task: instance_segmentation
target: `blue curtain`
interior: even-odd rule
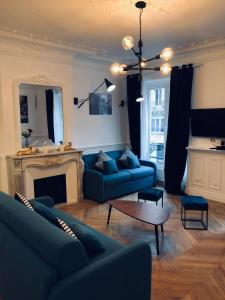
[[[140,138],[141,132],[140,111],[140,103],[136,102],[136,99],[140,92],[141,87],[139,74],[136,74],[132,75],[128,75],[127,78],[127,91],[128,111],[129,127],[130,135],[130,139],[132,150],[140,159],[140,143],[141,145]]]
[[[180,68],[175,66],[172,70],[170,85],[170,98],[168,122],[168,126],[166,146],[165,163],[165,188],[167,192],[174,194],[185,194],[182,190],[181,185],[185,170],[186,165],[187,153],[186,147],[188,146],[190,130],[190,121],[191,99],[192,90],[193,72],[193,66],[191,65],[184,65]]]
[[[55,143],[54,128],[54,94],[52,89],[44,91],[46,92],[46,102],[47,118],[48,132],[49,140],[50,138],[52,142]]]

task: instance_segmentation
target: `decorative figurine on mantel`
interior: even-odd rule
[[[25,148],[29,147],[29,139],[31,136],[33,132],[33,130],[29,128],[27,130],[23,130],[22,133],[22,138],[23,136],[25,140],[24,147],[27,147]]]
[[[72,142],[68,142],[68,144],[64,147],[64,151],[74,150],[72,148]]]
[[[18,151],[16,154],[18,156],[29,155],[33,155],[38,153],[38,149],[31,146],[27,149]]]

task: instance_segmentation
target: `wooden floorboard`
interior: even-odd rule
[[[154,230],[152,226],[133,219],[113,209],[110,224],[107,230],[106,224],[108,209],[108,204],[100,205],[94,201],[85,200],[74,205],[64,205],[59,207],[64,211],[75,216],[87,224],[115,239],[125,244],[130,244],[134,242],[143,240],[148,241],[151,246],[153,257],[152,292],[152,300],[175,300],[179,299],[186,300],[225,300],[225,204],[209,201],[209,229],[206,231],[194,230],[184,230],[180,220],[180,201],[178,196],[165,195],[165,207],[170,213],[170,218],[164,226],[164,239],[160,238],[160,249],[161,253],[158,258],[156,254]],[[136,194],[121,198],[137,201]]]

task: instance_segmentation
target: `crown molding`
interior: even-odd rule
[[[88,47],[84,45],[76,45],[71,43],[67,43],[63,41],[52,40],[45,37],[38,37],[31,34],[19,32],[15,30],[11,30],[7,28],[0,27],[0,36],[1,40],[0,49],[0,53],[8,55],[12,55],[32,58],[33,59],[39,59],[61,63],[71,64],[74,61],[83,61],[87,60],[98,63],[109,64],[114,61],[127,63],[125,64],[133,63],[133,60],[129,60],[109,55],[106,50],[102,50]],[[186,63],[201,63],[225,58],[225,37],[218,37],[217,39],[209,40],[191,44],[184,47],[178,47],[174,50],[176,54],[173,60],[173,64]],[[153,62],[152,66],[156,65]]]
[[[175,49],[176,54],[173,61],[174,63],[178,63],[180,61],[183,63],[201,63],[213,61],[223,59],[225,59],[225,37],[219,37],[219,38],[211,40],[207,40],[197,43],[193,43],[185,47],[179,47]]]
[[[53,40],[46,37],[34,36],[36,35],[20,32],[2,27],[0,27],[0,36],[1,40],[0,51],[2,53],[11,54],[15,54],[19,55],[18,51],[22,53],[20,54],[27,57],[28,51],[31,58],[41,58],[43,59],[46,54],[54,52],[55,55],[52,57],[47,57],[47,60],[51,59],[58,60],[63,57],[65,63],[65,57],[67,62],[74,58],[81,59],[87,58],[91,60],[95,60],[97,62],[103,62],[108,63],[113,61],[115,57],[108,55],[107,51],[93,48],[83,45],[76,45],[72,43],[67,43],[63,41],[57,40]]]

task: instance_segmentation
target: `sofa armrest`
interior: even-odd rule
[[[68,277],[55,286],[48,300],[74,300],[78,299],[87,300],[93,299],[106,300],[150,300],[151,282],[151,251],[149,245],[143,242],[130,246],[126,247],[121,250],[98,261],[84,268],[75,274]]]
[[[85,197],[87,197],[89,199],[95,200],[101,203],[103,202],[104,198],[103,199],[104,189],[104,182],[102,173],[98,171],[91,169],[86,169],[84,170],[83,183],[83,190]]]
[[[150,161],[144,160],[139,160],[140,164],[144,166],[152,167],[153,168],[155,172],[154,173],[154,185],[156,185],[157,170],[157,168],[156,164]]]
[[[48,207],[54,207],[54,203],[55,205],[53,198],[49,196],[41,196],[43,197],[38,197],[30,200],[30,201],[32,205],[32,202],[36,201],[47,206]]]

